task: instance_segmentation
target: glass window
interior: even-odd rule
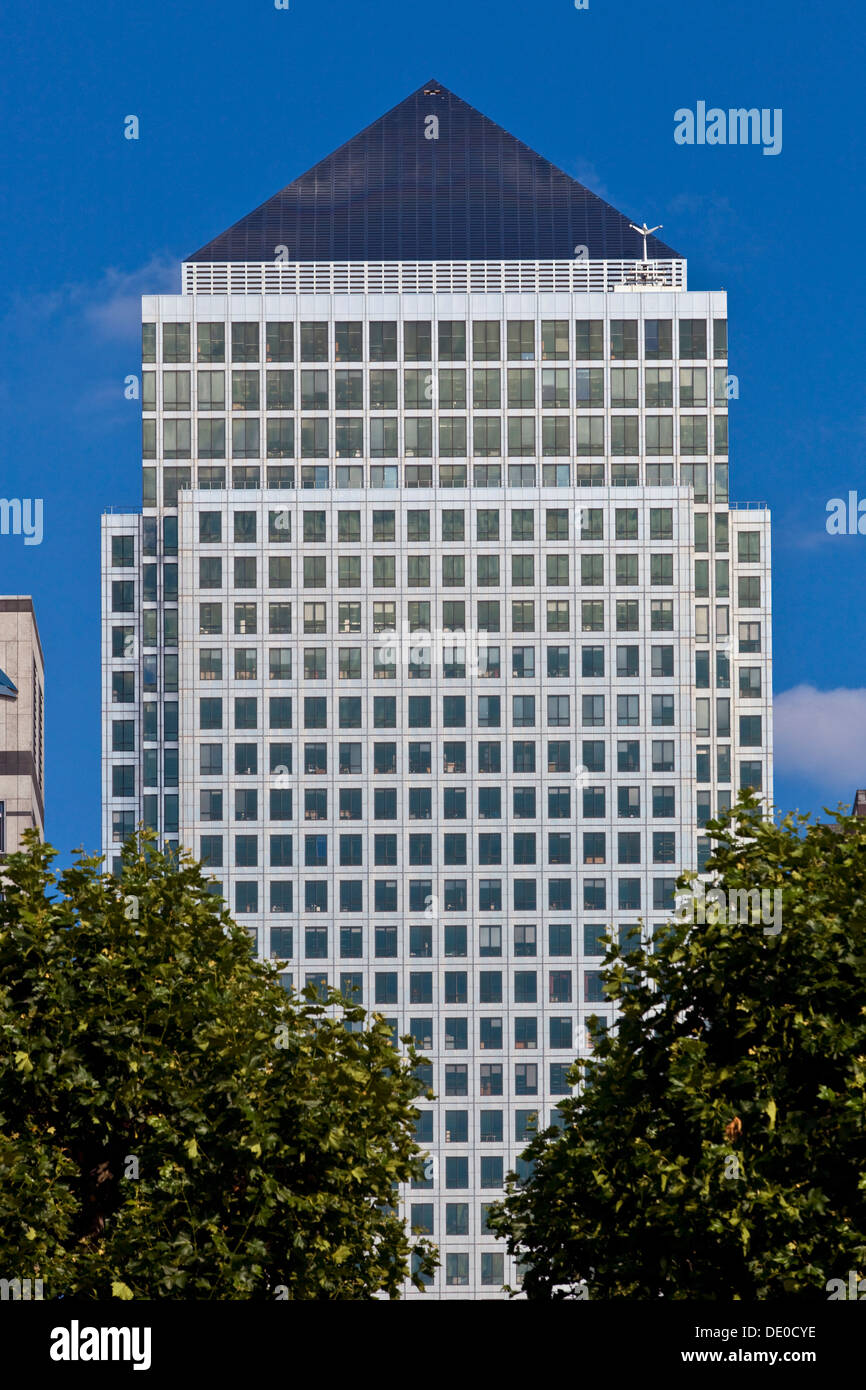
[[[684,359],[705,360],[707,356],[707,328],[706,321],[702,319],[680,319],[679,324],[679,339],[680,357]]]
[[[168,362],[180,362],[189,363],[191,355],[191,326],[187,323],[164,323],[163,328],[163,361]]]
[[[395,321],[371,321],[369,328],[370,360],[376,362],[385,361],[394,363],[397,359],[397,325]]]
[[[575,326],[576,333],[575,344],[575,356],[577,360],[601,360],[604,355],[604,328],[602,320],[577,320]]]
[[[541,326],[542,350],[542,358],[547,360],[556,359],[563,360],[569,358],[569,332],[567,320],[543,320]]]
[[[267,322],[266,327],[266,362],[292,362],[294,358],[294,324],[290,322]]]
[[[645,324],[645,356],[647,360],[669,360],[672,356],[672,320],[666,320],[646,319]]]
[[[481,320],[473,322],[472,328],[473,356],[474,360],[499,360],[501,354],[500,341],[500,323],[496,320]]]
[[[535,323],[530,320],[509,320],[507,324],[507,356],[509,361],[522,360],[532,360],[535,356]]]
[[[432,358],[432,347],[431,324],[428,320],[427,321],[406,322],[403,329],[404,343],[404,357],[406,361],[416,361],[429,362]]]

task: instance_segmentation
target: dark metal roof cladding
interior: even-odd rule
[[[642,259],[642,240],[629,226],[629,219],[433,79],[188,259],[201,262],[274,260],[283,245],[292,261],[571,260],[580,245],[589,259]],[[648,243],[649,258],[678,258],[678,254],[653,236]],[[438,138],[426,138],[432,129],[429,116],[438,117]]]

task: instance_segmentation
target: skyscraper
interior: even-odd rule
[[[727,310],[724,292],[687,290],[686,260],[652,235],[645,244],[628,219],[433,81],[184,262],[182,294],[143,298],[143,513],[104,517],[104,849],[112,864],[139,819],[204,859],[262,956],[284,959],[286,984],[332,983],[382,1013],[424,1049],[436,1101],[420,1103],[419,1139],[431,1154],[426,1176],[403,1195],[413,1226],[432,1234],[443,1254],[432,1295],[492,1297],[514,1272],[483,1218],[536,1123],[554,1120],[572,1058],[588,1052],[587,1018],[611,1016],[601,988],[602,933],[652,932],[672,905],[676,874],[705,862],[705,822],[748,784],[771,797],[769,520],[766,508],[729,503]]]

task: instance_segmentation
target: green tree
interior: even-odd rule
[[[748,794],[728,817],[707,827],[716,842],[707,872],[722,894],[694,907],[694,874],[679,879],[680,907],[651,949],[607,950],[604,990],[620,1006],[618,1022],[607,1035],[594,1033],[594,1057],[577,1063],[571,1077],[577,1093],[562,1103],[563,1127],[536,1135],[525,1154],[535,1164],[524,1186],[510,1177],[505,1198],[489,1216],[490,1224],[525,1263],[524,1292],[530,1297],[757,1299],[826,1297],[827,1280],[864,1272],[866,1258],[866,826],[849,816],[807,829],[808,816],[788,817],[780,826],[763,819],[755,797]],[[767,892],[763,904],[731,894]]]
[[[192,859],[163,857],[147,839],[124,849],[122,882],[100,872],[100,859],[84,856],[56,879],[49,868],[56,852],[32,837],[26,851],[7,859],[0,924],[0,1275],[44,1280],[45,1297],[236,1299],[348,1299],[398,1294],[414,1252],[417,1280],[436,1264],[430,1245],[411,1242],[393,1206],[396,1185],[416,1175],[420,1157],[414,1141],[415,1054],[397,1055],[386,1022],[329,994],[326,1002],[286,994],[273,968],[253,959],[248,934],[231,921]]]

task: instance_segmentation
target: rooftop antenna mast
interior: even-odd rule
[[[633,224],[629,224],[631,229],[636,231],[643,239],[643,264],[647,263],[647,237],[661,229],[664,224],[660,224],[650,229],[645,222],[640,227]]]

